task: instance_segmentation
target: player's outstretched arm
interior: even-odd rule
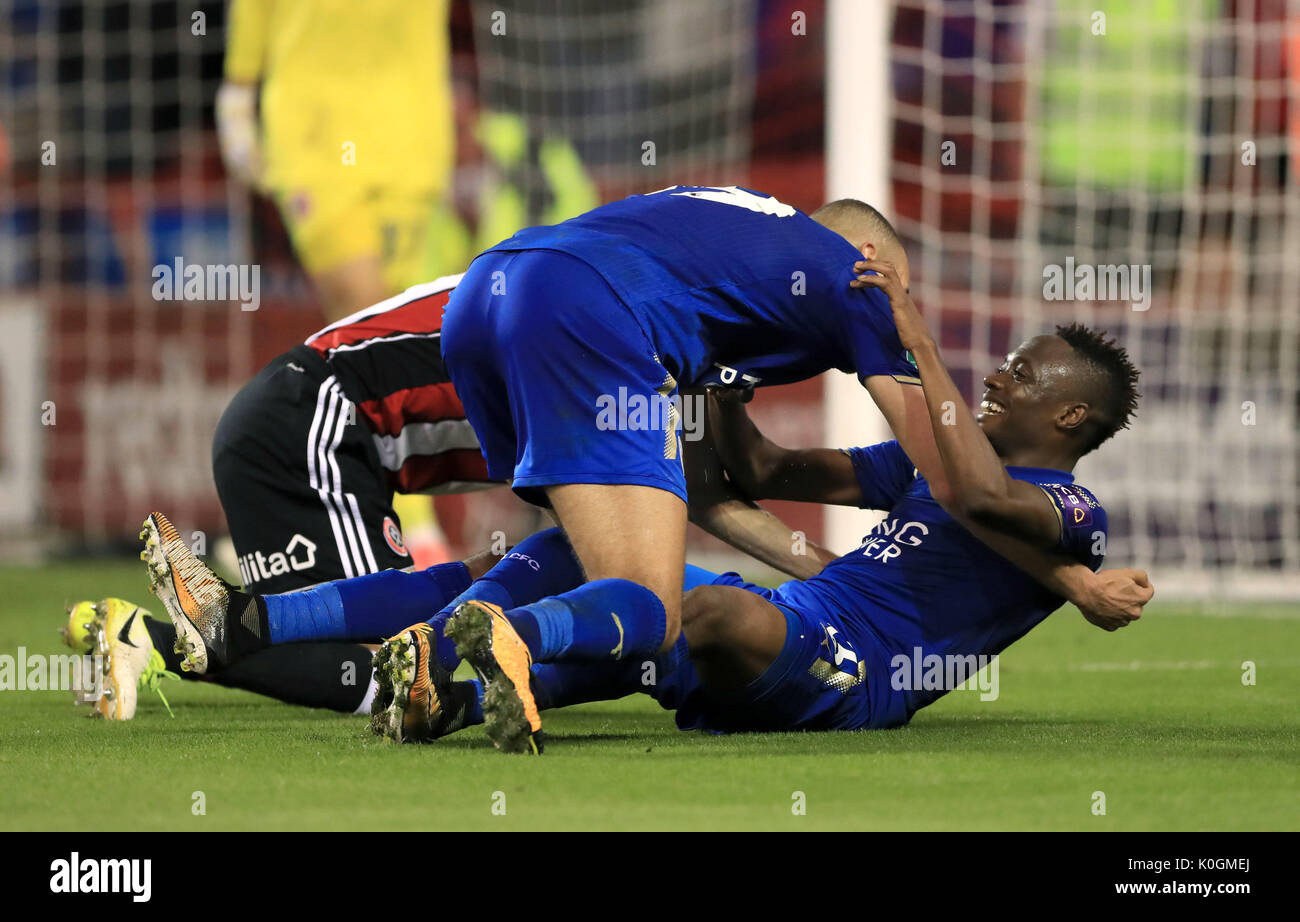
[[[690,521],[731,546],[792,577],[802,579],[818,574],[836,555],[827,549],[806,540],[795,541],[795,533],[780,519],[755,504],[727,477],[718,453],[716,436],[717,406],[709,400],[702,437],[695,441],[684,440],[684,459],[689,500],[688,511]]]
[[[1102,629],[1112,631],[1127,625],[1141,616],[1143,607],[1154,594],[1146,572],[1134,569],[1111,569],[1095,572],[1072,558],[1058,552],[1044,550],[1021,539],[983,527],[969,520],[953,516],[984,543],[1032,577],[1051,592],[1072,602],[1089,622]]]

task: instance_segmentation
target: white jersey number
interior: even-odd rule
[[[686,191],[672,192],[671,194],[716,202],[743,208],[756,212],[783,217],[789,217],[796,214],[796,209],[772,197],[760,196],[735,186],[726,186]],[[670,187],[662,191],[670,191],[674,187]]]

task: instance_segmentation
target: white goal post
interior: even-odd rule
[[[827,9],[826,142],[826,201],[849,197],[868,202],[888,218],[891,214],[890,163],[891,102],[889,65],[892,0],[864,3],[853,0],[829,0]],[[889,438],[889,430],[882,415],[855,376],[831,370],[823,376],[825,392],[825,429],[828,446],[866,445]],[[825,540],[828,547],[843,554],[857,545],[875,520],[858,509],[828,506],[825,515]]]

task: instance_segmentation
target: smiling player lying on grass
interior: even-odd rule
[[[681,728],[725,731],[896,727],[951,688],[897,688],[891,663],[897,655],[982,656],[998,654],[1071,597],[1096,626],[1111,631],[1136,619],[1154,592],[1142,571],[1094,571],[1104,556],[1106,514],[1092,494],[1072,481],[1074,462],[1126,426],[1136,404],[1136,372],[1121,348],[1078,325],[1027,341],[988,379],[978,419],[958,411],[953,425],[943,425],[943,412],[962,401],[923,322],[891,266],[867,262],[858,284],[881,287],[889,296],[901,339],[916,357],[949,489],[942,508],[895,441],[848,451],[787,451],[763,440],[733,397],[713,401],[721,422],[718,449],[734,482],[755,496],[877,507],[890,513],[858,549],[831,562],[819,575],[768,590],[692,567],[688,569],[682,632],[671,649],[651,658],[622,656],[620,619],[573,634],[556,634],[544,621],[518,631],[520,656],[531,665],[531,697],[539,710],[645,692],[673,711]],[[484,721],[495,744],[508,751],[532,751],[538,717],[525,712],[520,695],[483,649],[484,623],[510,608],[553,592],[563,574],[576,586],[583,576],[558,528],[533,537],[439,614],[465,656],[480,674],[480,681],[452,682],[446,655],[429,643],[431,629],[420,623],[393,638],[378,655],[383,696],[372,720],[377,733],[423,742]],[[211,668],[219,668],[268,643],[309,630],[332,637],[393,614],[392,606],[339,602],[340,583],[279,597],[250,597],[222,585],[185,547],[166,520],[156,515],[149,520],[149,558],[157,592]]]

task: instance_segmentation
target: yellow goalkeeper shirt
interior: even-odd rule
[[[456,155],[449,67],[448,0],[234,0],[228,27],[225,74],[230,81],[261,84],[262,137],[266,185],[275,192],[335,185],[372,185],[441,192],[448,183]]]

